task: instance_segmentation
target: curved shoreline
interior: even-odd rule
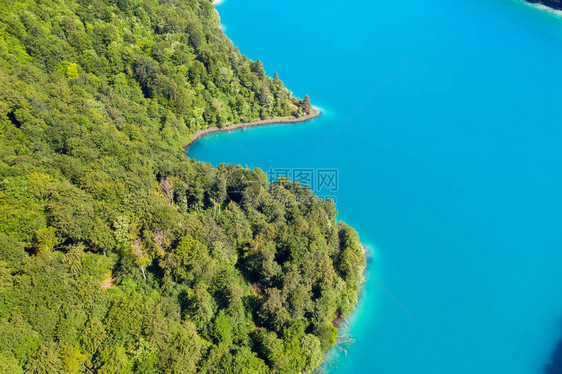
[[[202,137],[215,133],[226,132],[238,129],[245,129],[249,127],[253,127],[276,124],[305,122],[318,117],[323,113],[318,109],[314,107],[314,112],[302,117],[275,117],[267,119],[250,122],[240,123],[228,126],[224,128],[211,127],[209,128],[199,130],[194,133],[192,138],[187,145],[183,146],[184,152],[187,152],[192,145]]]
[[[562,11],[562,1],[560,0],[525,0],[529,3],[533,4],[537,6],[546,8],[551,9],[557,11],[557,12]]]

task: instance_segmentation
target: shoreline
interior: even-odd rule
[[[231,131],[239,129],[245,129],[249,127],[254,127],[277,124],[290,123],[296,123],[305,122],[319,117],[322,113],[318,108],[313,108],[314,112],[302,117],[275,117],[267,119],[249,122],[239,123],[222,128],[212,127],[198,130],[193,134],[193,138],[184,147],[183,145],[184,152],[187,152],[192,145],[201,138],[211,134]]]
[[[528,3],[542,9],[554,11],[557,15],[562,15],[562,1],[546,0],[524,0]]]

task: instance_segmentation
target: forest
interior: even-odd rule
[[[333,321],[350,313],[356,304],[366,260],[356,231],[338,220],[334,202],[317,198],[308,187],[284,178],[269,182],[264,171],[223,164],[216,167],[187,158],[182,148],[197,130],[280,116],[302,117],[311,111],[309,98],[296,99],[276,75],[266,76],[262,63],[243,56],[221,30],[219,16],[209,0],[5,0],[0,2],[0,337],[0,373],[118,373],[310,373],[320,365],[327,350],[335,345],[338,333]]]

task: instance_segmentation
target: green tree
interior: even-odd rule
[[[63,373],[63,365],[61,360],[59,347],[54,343],[44,343],[38,350],[33,357],[29,360],[25,366],[26,373],[37,374],[43,374],[47,373],[52,374]]]
[[[68,372],[74,373],[78,373],[88,356],[81,352],[79,348],[71,346],[66,346],[62,349],[61,356],[63,364],[63,369]]]
[[[56,234],[56,228],[50,226],[48,227],[39,229],[36,234],[37,248],[38,251],[44,253],[51,253],[53,249],[56,245],[60,243],[60,241]]]
[[[109,347],[102,350],[97,360],[98,364],[97,372],[100,374],[126,374],[132,372],[131,363],[128,358],[125,350],[123,347],[109,348]]]
[[[307,115],[311,113],[312,106],[311,105],[310,99],[308,95],[306,95],[302,101],[301,103],[301,107],[303,114]]]
[[[12,355],[6,352],[2,352],[0,355],[0,374],[22,374],[24,373],[23,369],[19,365],[17,359]]]

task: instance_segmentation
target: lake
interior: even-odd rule
[[[297,97],[309,94],[313,104],[324,110],[321,118],[306,123],[262,127],[205,137],[190,148],[188,156],[217,165],[223,162],[259,167],[273,175],[311,176],[312,187],[320,196],[336,198],[340,219],[355,227],[371,253],[361,300],[350,320],[350,333],[356,341],[346,347],[347,353],[332,357],[327,364],[330,373],[433,374],[542,373],[562,335],[562,16],[515,0],[425,0],[345,2],[332,0],[227,0],[217,7],[226,33],[246,56],[262,61],[269,76],[276,72]]]

